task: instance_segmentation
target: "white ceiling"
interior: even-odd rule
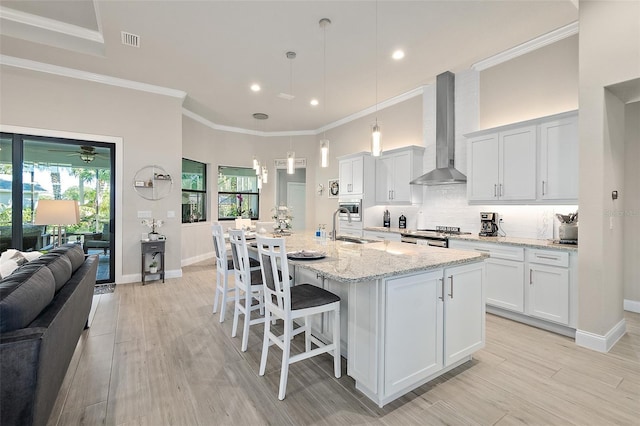
[[[437,74],[447,70],[459,73],[477,62],[577,20],[579,11],[571,0],[533,1],[379,1],[376,38],[376,1],[184,1],[100,1],[84,0],[62,1],[0,1],[3,12],[16,10],[69,23],[102,35],[105,45],[91,54],[41,38],[36,42],[22,32],[8,36],[8,24],[0,37],[0,54],[181,90],[187,93],[185,108],[217,124],[261,131],[313,130],[434,81]],[[323,97],[323,32],[318,23],[324,16],[333,22],[326,31],[326,106]],[[141,48],[124,47],[119,40],[121,30],[141,36]],[[407,56],[401,61],[391,60],[391,52],[397,48],[405,49]],[[278,99],[278,93],[291,93],[291,64],[293,69],[293,101]],[[259,123],[251,117],[254,112],[269,113],[269,120]],[[264,88],[258,94],[248,90],[252,82],[257,82]],[[292,62],[284,56],[287,51],[295,51],[298,57]],[[320,106],[311,107],[308,102],[314,97],[320,100]],[[376,73],[378,92],[376,101]]]

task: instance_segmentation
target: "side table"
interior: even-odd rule
[[[164,257],[165,251],[165,241],[141,241],[141,267],[142,285],[145,285],[146,276],[151,275],[160,275],[163,283],[165,282],[165,261]],[[156,255],[160,254],[159,264],[157,272],[152,273],[147,269],[145,264],[147,254],[151,254],[154,259]]]

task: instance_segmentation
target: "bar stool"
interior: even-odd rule
[[[260,310],[260,314],[264,315],[263,288],[261,272],[258,270],[250,270],[250,262],[244,230],[228,230],[235,275],[235,298],[234,316],[232,332],[232,337],[236,337],[238,321],[240,313],[244,315],[244,319],[242,341],[242,349],[243,353],[247,350],[249,329],[250,325],[258,324],[264,322],[264,316],[259,318],[251,319],[251,312],[255,310]],[[255,300],[259,303],[253,306],[253,300]]]
[[[213,223],[212,228],[213,241],[216,260],[216,288],[213,309],[213,314],[217,313],[219,297],[222,296],[219,322],[225,322],[226,306],[228,302],[234,300],[234,296],[229,294],[233,289],[229,289],[228,280],[229,275],[233,274],[233,259],[228,257],[224,234],[222,226],[218,223]],[[250,266],[252,270],[259,270],[260,266],[258,261],[254,259],[250,259]]]
[[[265,311],[263,344],[259,375],[264,376],[269,347],[273,343],[282,349],[282,364],[278,398],[282,401],[285,397],[289,365],[296,362],[324,353],[332,352],[334,359],[334,373],[336,378],[341,377],[340,344],[340,297],[328,291],[310,284],[301,284],[291,287],[291,280],[281,277],[289,277],[289,269],[284,239],[258,236],[257,243],[262,275]],[[326,344],[311,335],[311,325],[308,317],[327,312],[334,312],[332,343]],[[295,355],[290,354],[292,336],[305,332],[305,351]],[[278,336],[271,331],[271,324],[273,317],[284,320],[284,336]],[[294,319],[304,318],[304,324],[294,330]],[[311,343],[315,344],[317,348],[311,350]],[[281,273],[277,272],[280,266]]]

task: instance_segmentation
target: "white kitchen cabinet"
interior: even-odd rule
[[[491,258],[486,260],[486,302],[487,304],[522,313],[524,312],[524,266],[523,262]]]
[[[527,256],[529,276],[528,281],[527,313],[532,316],[566,325],[569,324],[570,289],[569,268],[569,257],[568,253],[540,250],[530,250]]]
[[[388,280],[386,287],[386,341],[384,347],[385,370],[384,383],[385,394],[393,394],[401,391],[412,384],[429,376],[443,367],[443,309],[444,303],[442,297],[443,288],[442,281],[442,270],[438,271]]]
[[[467,189],[469,202],[474,203],[486,202],[511,204],[528,203],[549,203],[576,202],[578,197],[578,157],[579,143],[577,110],[484,130],[465,135],[468,139],[468,176]]]
[[[420,204],[422,201],[422,194],[423,190],[422,186],[416,185],[409,185],[411,180],[421,175],[423,158],[424,148],[416,146],[410,146],[385,152],[382,156],[376,159],[376,172],[375,187],[376,203],[393,204]]]
[[[540,124],[540,138],[539,183],[538,191],[540,200],[563,200],[574,201],[578,199],[578,155],[579,151],[578,120],[577,114],[568,117]]]
[[[393,232],[382,232],[378,231],[364,230],[363,234],[364,238],[381,241],[388,241],[401,242],[401,234]]]
[[[470,355],[484,346],[485,338],[485,307],[483,290],[484,276],[485,271],[481,264],[472,264],[448,268],[444,269],[444,286],[445,290],[444,299],[444,365],[448,366]]]
[[[536,126],[526,126],[494,133],[480,135],[469,140],[468,200],[473,201],[519,201],[535,200],[536,196]]]
[[[361,156],[356,156],[358,157],[345,159],[339,161],[339,173],[340,195],[362,195],[364,188],[364,158]]]

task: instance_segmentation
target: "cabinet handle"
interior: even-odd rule
[[[445,294],[444,287],[444,278],[439,278],[439,280],[441,283],[441,296],[437,297],[441,300],[444,301],[444,292]]]
[[[453,276],[451,276],[449,277],[450,281],[450,291],[449,295],[452,300],[453,298],[453,293],[454,283]]]
[[[499,184],[499,195],[502,196],[503,196],[503,184]]]
[[[494,184],[494,197],[497,197],[497,184]]]
[[[476,248],[473,250],[481,252],[485,252],[490,253],[490,250],[486,249],[482,249]]]
[[[391,197],[391,190],[389,190],[388,193],[388,198],[390,201]]]
[[[542,194],[544,197],[545,193],[545,182],[543,179],[542,184]]]
[[[541,259],[556,260],[557,262],[558,258],[559,257],[548,256],[540,255],[536,255],[536,257]]]
[[[533,271],[534,270],[530,269],[530,285],[534,284],[533,283],[532,275]]]

